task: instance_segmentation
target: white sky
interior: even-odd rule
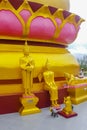
[[[87,47],[87,3],[86,5],[87,1],[87,0],[70,0],[70,12],[74,13],[85,19],[85,22],[82,23],[80,27],[80,29],[78,35],[76,39],[73,43],[74,45],[74,43],[79,44],[81,45],[86,44]]]

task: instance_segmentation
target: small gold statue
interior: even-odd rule
[[[60,114],[60,115],[66,117],[64,118],[69,118],[79,115],[77,113],[73,111],[73,107],[70,96],[68,96],[64,98],[64,102],[65,106],[62,110],[57,113]]]
[[[27,40],[25,43],[24,51],[24,55],[20,60],[20,65],[22,72],[22,76],[23,86],[25,90],[25,96],[30,95],[31,95],[31,90],[33,83],[33,72],[35,64],[34,66],[34,60],[30,57],[29,52],[29,48],[27,44]]]
[[[64,101],[65,107],[63,108],[63,112],[65,112],[67,114],[71,114],[73,111],[71,100],[69,95],[68,97],[64,97]]]
[[[49,63],[47,59],[46,66],[46,70],[43,74],[45,83],[45,90],[48,90],[50,95],[50,99],[52,103],[52,106],[58,106],[58,102],[57,104],[58,98],[58,89],[56,83],[55,85],[54,76],[54,72],[49,70]]]

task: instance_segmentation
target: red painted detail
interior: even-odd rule
[[[49,6],[48,7],[50,11],[52,15],[53,14],[56,12],[57,8]]]
[[[87,86],[87,83],[81,83],[82,84],[77,84],[72,86],[68,85],[70,86],[67,86],[67,88],[75,88],[73,89],[85,87]],[[84,81],[85,82],[85,78]]]
[[[15,15],[15,14],[8,10],[1,10],[0,13],[0,35],[9,36],[14,36],[18,37],[22,36],[23,32],[23,28],[22,25],[19,20]]]
[[[60,48],[58,47],[63,48],[67,47],[66,46],[66,45],[57,44],[50,42],[51,43],[43,42],[31,41],[32,42],[28,41],[27,40],[28,44],[29,45],[36,46],[40,46],[53,47]],[[12,45],[10,44],[15,45],[24,45],[24,41],[19,40],[21,41],[17,40],[12,40],[4,39],[0,39],[0,43],[4,42],[2,43],[7,44],[8,44]],[[37,82],[39,82],[38,80]]]
[[[67,97],[69,94],[67,90],[67,88],[60,88],[58,92],[58,103],[61,104],[64,102],[64,97]]]
[[[19,99],[21,95],[10,95],[6,96],[0,96],[0,114],[4,114],[9,113],[18,112],[20,107],[21,107],[21,105],[19,101]]]
[[[78,115],[76,112],[70,113],[72,114],[67,114],[62,111],[59,111],[58,114],[66,118],[70,118]]]
[[[65,19],[71,15],[71,13],[65,10],[63,12],[64,19]]]
[[[8,84],[22,84],[22,79],[10,79],[6,80],[0,80],[0,84],[5,84],[3,85]]]
[[[35,93],[35,94],[39,99],[39,101],[37,105],[40,109],[41,108],[49,107],[51,103],[50,102],[50,96],[48,91],[41,91],[43,92]]]
[[[29,1],[29,4],[30,6],[34,13],[36,11],[43,6],[43,4],[32,2]]]
[[[78,23],[80,21],[81,17],[77,15],[76,14],[75,19],[76,23]]]
[[[0,80],[0,84],[22,84],[22,79],[2,79],[4,80]],[[56,81],[60,81],[65,80],[65,77],[55,77],[54,80]],[[39,81],[38,77],[34,78],[33,79],[33,83],[39,83]],[[44,82],[44,79],[42,78],[41,82]],[[66,87],[68,88],[68,86],[63,86]],[[11,43],[12,43],[12,42],[11,41]]]
[[[22,94],[14,94],[16,95],[12,95],[4,96],[6,95],[2,96],[1,94],[0,99],[0,114],[10,113],[17,112],[18,112],[21,107],[20,98],[21,96],[22,98]],[[43,92],[38,92],[34,93],[36,97],[37,96],[39,99],[39,101],[37,105],[40,109],[41,108],[49,107],[51,103],[50,102],[50,96],[48,91],[41,91]],[[59,104],[63,103],[63,100],[66,95],[67,97],[67,89],[66,88],[64,89],[59,89],[59,93],[58,91],[59,95],[59,99],[58,102]]]
[[[17,9],[18,9],[23,2],[25,0],[9,0],[9,1],[14,8]]]

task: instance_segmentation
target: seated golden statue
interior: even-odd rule
[[[57,105],[58,95],[58,89],[56,83],[55,85],[54,76],[54,72],[50,71],[49,68],[49,63],[47,60],[46,66],[46,70],[43,74],[45,83],[45,90],[48,90],[50,95],[50,99],[52,103],[52,106],[57,106],[58,104]]]
[[[71,74],[67,73],[64,73],[66,80],[67,84],[70,85],[71,85],[74,80],[75,80],[75,76]]]
[[[33,59],[30,57],[29,52],[29,48],[27,44],[27,40],[25,43],[24,51],[24,55],[21,59],[20,57],[20,65],[22,72],[22,76],[23,86],[25,90],[25,96],[28,95],[32,94],[31,93],[31,89],[33,84],[33,78],[32,74],[33,76],[34,63]]]
[[[74,74],[65,73],[64,76],[65,74],[66,81],[68,85],[74,85],[78,84],[87,83],[87,77],[82,77],[84,78],[80,77],[82,78],[72,75]]]
[[[71,101],[70,96],[66,97],[65,96],[64,101],[65,107],[63,108],[63,112],[67,114],[71,114],[73,112],[72,108],[72,104]]]

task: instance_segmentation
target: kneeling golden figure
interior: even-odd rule
[[[65,108],[64,106],[63,111],[67,114],[71,114],[73,112],[71,100],[69,95],[68,97],[65,97],[64,100]]]

